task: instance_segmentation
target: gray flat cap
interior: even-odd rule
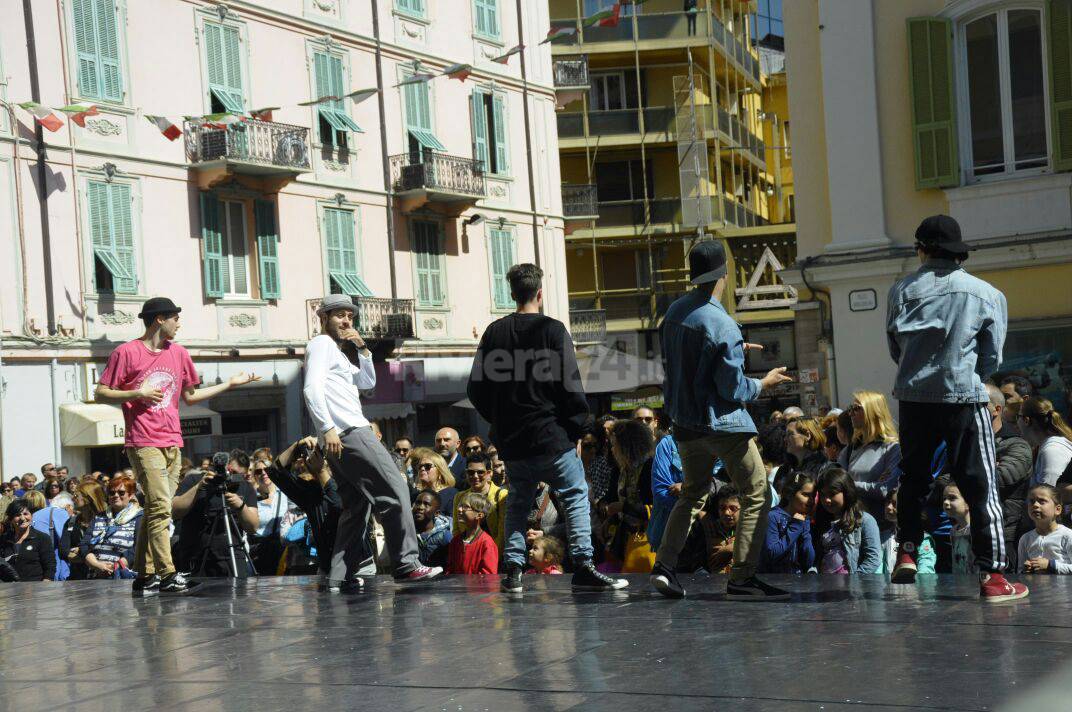
[[[330,294],[325,296],[317,310],[317,315],[322,316],[332,311],[340,309],[346,309],[352,312],[356,312],[356,308],[351,299],[348,295],[338,294]]]

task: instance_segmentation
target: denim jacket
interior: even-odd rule
[[[1007,307],[1004,295],[989,284],[969,274],[953,261],[930,259],[917,271],[894,284],[888,294],[887,332],[890,354],[899,367],[893,393],[897,400],[930,403],[981,403],[989,400],[984,382],[999,368],[1007,326]]]
[[[744,341],[739,327],[718,301],[697,289],[676,300],[669,309],[661,327],[661,337],[665,363],[664,395],[666,411],[675,425],[699,432],[756,433],[756,427],[743,404],[755,400],[761,391],[760,381],[744,375]]]
[[[846,556],[846,567],[850,573],[859,574],[871,574],[879,572],[882,562],[881,540],[877,521],[868,513],[863,511],[861,525],[845,536],[843,540]]]

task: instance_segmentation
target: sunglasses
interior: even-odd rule
[[[398,454],[403,455],[407,454],[410,450],[411,449],[407,448],[396,447],[395,449],[394,447],[394,452]]]
[[[267,474],[268,470],[263,468],[261,468],[253,470],[253,474],[258,475],[262,475]]]
[[[129,495],[128,491],[122,490],[108,490],[107,492],[108,496],[125,496]]]
[[[471,452],[475,451],[479,451],[482,449],[480,445],[471,445],[466,448],[467,451]]]
[[[434,465],[430,463],[423,463],[417,466],[421,471],[426,471],[434,469]]]
[[[476,476],[483,476],[487,474],[487,470],[485,469],[483,470],[467,470],[467,475]]]

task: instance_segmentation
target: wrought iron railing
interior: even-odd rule
[[[575,344],[590,344],[601,343],[605,341],[607,331],[606,318],[606,312],[601,309],[591,309],[587,310],[569,310],[571,333]]]
[[[305,127],[252,119],[224,125],[200,119],[185,122],[184,131],[187,160],[191,163],[202,163],[220,160],[227,160],[296,169],[310,169],[308,141],[309,129]]]
[[[390,157],[391,178],[394,192],[406,192],[416,190],[424,190],[480,197],[486,196],[486,187],[483,163],[472,159],[449,155],[428,150],[418,152],[411,152]]]
[[[584,88],[589,86],[588,60],[586,56],[579,58],[555,60],[553,65],[554,75],[554,86],[558,89]]]
[[[562,199],[564,216],[568,218],[575,217],[586,217],[598,215],[598,197],[596,184],[580,184],[576,185],[562,184]]]
[[[354,320],[354,328],[367,340],[406,339],[415,338],[414,325],[415,321],[414,300],[368,297],[354,297],[353,301],[357,309]],[[313,338],[320,333],[320,320],[316,313],[322,301],[321,299],[308,299],[307,304],[309,338]]]

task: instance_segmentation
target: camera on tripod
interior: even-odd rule
[[[211,474],[205,474],[204,485],[207,493],[211,496],[221,495],[225,492],[237,493],[241,483],[239,479],[232,477],[226,469],[230,459],[228,453],[217,453],[213,456]]]

